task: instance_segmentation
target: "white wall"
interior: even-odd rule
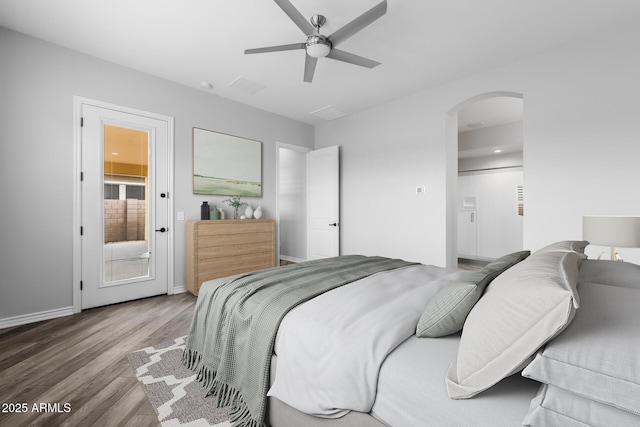
[[[72,237],[77,230],[72,230],[73,171],[73,95],[80,96],[175,117],[175,210],[185,212],[187,220],[199,218],[199,206],[204,199],[217,204],[225,197],[192,195],[192,126],[263,141],[263,198],[252,199],[252,206],[261,202],[266,218],[275,218],[276,141],[312,147],[314,135],[311,126],[218,97],[202,91],[170,82],[44,42],[0,27],[0,190],[3,212],[0,216],[0,239],[2,246],[0,261],[0,320],[17,316],[72,307]],[[175,285],[184,285],[184,222],[176,222],[175,227]]]
[[[316,127],[316,148],[337,144],[342,146],[342,247],[344,253],[363,252],[395,256],[437,265],[445,265],[455,250],[444,232],[456,218],[451,202],[454,192],[446,189],[455,187],[448,172],[456,164],[446,147],[447,131],[451,132],[449,111],[464,101],[482,94],[497,91],[512,91],[524,95],[524,186],[526,190],[526,210],[524,220],[524,248],[535,250],[552,241],[582,238],[582,216],[586,214],[640,214],[640,198],[629,196],[637,193],[637,184],[640,180],[640,132],[636,122],[640,112],[640,83],[640,26],[631,26],[607,33],[595,34],[590,39],[442,86],[416,93],[408,97]],[[414,196],[415,185],[426,185],[427,193],[424,197]]]
[[[435,223],[442,225],[446,222],[445,210],[436,208],[446,203],[445,181],[439,178],[445,175],[446,169],[442,160],[445,155],[445,146],[437,143],[437,131],[444,133],[444,120],[436,120],[436,114],[426,114],[419,98],[412,97],[378,107],[363,113],[338,120],[316,128],[316,149],[339,144],[341,152],[340,172],[341,190],[341,254],[359,253],[369,255],[392,256],[414,261],[433,260],[440,261],[442,243],[447,235],[444,227],[434,227]],[[425,186],[427,194],[420,196],[415,194],[415,186]]]

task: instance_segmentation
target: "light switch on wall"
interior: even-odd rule
[[[177,211],[177,220],[182,221],[184,221],[185,217],[184,212],[179,211],[178,213]]]
[[[416,189],[416,195],[424,195],[426,193],[426,189],[425,186],[417,186]]]

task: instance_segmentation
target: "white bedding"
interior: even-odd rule
[[[417,265],[396,270],[379,273],[321,295],[291,311],[282,321],[278,334],[276,348],[278,359],[275,381],[268,394],[305,413],[328,418],[340,417],[350,410],[369,412],[375,402],[379,369],[388,354],[409,337],[414,335],[417,322],[427,303],[447,281],[459,277],[462,272],[431,266]]]
[[[391,353],[382,365],[379,375],[377,397],[371,411],[373,416],[387,425],[396,427],[411,426],[484,427],[511,427],[520,426],[531,402],[540,387],[540,383],[524,378],[517,374],[507,377],[496,385],[471,399],[461,400],[450,399],[447,394],[444,379],[448,368],[457,351],[460,338],[460,333],[438,338],[424,338],[410,337]]]

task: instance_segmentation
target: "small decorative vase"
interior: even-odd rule
[[[210,208],[207,201],[203,201],[201,207],[201,220],[209,220],[210,218]]]
[[[251,206],[249,205],[248,204],[245,210],[245,218],[247,219],[251,219],[253,216],[254,212]]]
[[[217,207],[215,205],[211,207],[210,212],[210,219],[212,220],[216,220],[220,219],[220,213]]]
[[[260,204],[256,209],[253,214],[254,216],[254,218],[259,219],[262,217],[262,209]]]
[[[225,210],[224,212],[223,208],[217,208],[218,211],[220,215],[220,219],[223,220],[225,219]]]

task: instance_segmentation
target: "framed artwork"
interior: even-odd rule
[[[257,197],[262,196],[262,172],[261,168],[262,142],[193,127],[193,193],[211,195],[231,195]]]

